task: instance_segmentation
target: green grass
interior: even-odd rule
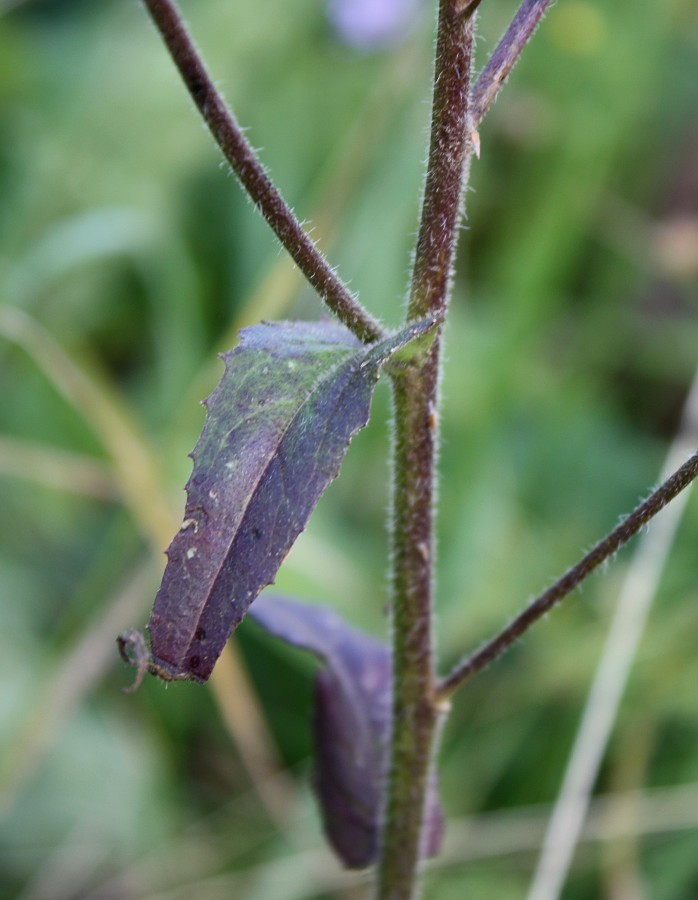
[[[221,373],[215,354],[233,343],[235,328],[262,318],[316,316],[320,308],[222,166],[138,3],[26,2],[0,14],[0,586],[0,897],[104,896],[262,900],[351,896],[347,881],[324,848],[308,784],[311,671],[305,658],[272,644],[246,622],[236,638],[285,778],[268,780],[240,682],[222,672],[217,689],[149,682],[134,697],[119,693],[129,676],[115,655],[118,630],[146,621],[170,531],[175,531],[202,411],[198,405]],[[695,185],[698,17],[690,0],[648,5],[559,0],[481,129],[482,159],[473,163],[443,384],[438,627],[443,669],[501,625],[616,522],[655,483],[696,367],[698,308],[698,190]],[[431,20],[392,52],[361,56],[341,46],[325,27],[320,4],[249,0],[230,5],[203,0],[184,6],[197,42],[279,186],[368,307],[391,325],[399,323],[416,221],[428,111]],[[456,697],[441,752],[443,794],[452,841],[427,878],[427,898],[524,898],[546,814],[553,804],[631,550]],[[603,764],[597,794],[677,788],[665,802],[667,827],[657,834],[654,813],[633,818],[629,837],[584,841],[566,888],[570,900],[602,897],[624,878],[640,880],[651,898],[685,898],[698,893],[698,816],[687,822],[681,807],[698,783],[698,724],[696,635],[698,508],[692,500],[677,535]],[[328,491],[277,580],[280,590],[332,604],[357,626],[385,633],[388,395],[380,389],[369,428],[355,439],[340,480]],[[482,62],[515,6],[491,1],[482,7],[478,52]],[[682,234],[687,244],[680,266],[673,260]]]

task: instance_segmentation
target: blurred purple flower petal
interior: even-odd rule
[[[326,667],[317,672],[315,684],[314,732],[315,752],[315,783],[328,839],[343,862],[350,868],[363,868],[374,862],[377,856],[387,771],[390,727],[391,665],[388,646],[348,626],[336,613],[321,606],[303,604],[272,595],[261,595],[248,613],[270,633],[295,646],[311,651],[322,659]],[[433,773],[428,789],[425,834],[425,856],[437,853],[443,828],[443,819],[438,799],[436,777]]]
[[[328,0],[328,16],[339,37],[349,45],[364,49],[375,49],[399,39],[415,21],[421,4],[419,0]]]

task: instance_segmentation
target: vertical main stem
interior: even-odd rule
[[[410,295],[408,318],[419,318],[431,312],[445,312],[449,297],[455,252],[463,202],[463,189],[467,179],[467,165],[469,161],[468,108],[474,27],[474,17],[463,12],[468,5],[464,0],[441,0],[440,6],[435,61],[434,91],[428,164]]]
[[[438,338],[424,368],[411,370],[394,378],[394,450],[393,549],[392,568],[393,692],[391,768],[378,882],[378,896],[383,900],[406,900],[415,894],[421,850],[426,789],[438,715],[435,692],[431,626],[432,622],[434,463],[436,444],[436,420],[433,402],[438,386]]]
[[[422,366],[411,366],[393,375],[394,415],[394,466],[392,544],[393,691],[390,773],[378,878],[379,900],[409,900],[417,895],[420,860],[428,851],[424,830],[425,800],[438,724],[442,714],[436,695],[432,639],[434,539],[433,527],[436,454],[438,446],[438,392],[441,339],[437,336]],[[473,36],[472,0],[440,0],[429,159],[407,319],[446,312],[461,211],[468,152],[468,98]]]

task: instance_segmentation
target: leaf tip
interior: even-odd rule
[[[135,629],[128,629],[117,636],[117,644],[121,658],[129,665],[136,667],[137,671],[134,681],[129,687],[122,688],[124,693],[135,693],[142,683],[149,669],[151,662],[151,654],[143,633]]]
[[[128,629],[117,636],[117,644],[121,658],[128,664],[136,668],[136,675],[132,685],[121,689],[124,693],[131,694],[135,693],[143,682],[146,674],[150,673],[168,682],[173,680],[173,676],[164,668],[154,661],[150,648],[143,633],[135,629]]]
[[[435,311],[422,318],[411,321],[399,332],[373,348],[373,353],[382,352],[383,362],[388,373],[397,373],[409,366],[423,364],[431,348],[434,339],[439,329],[444,323],[444,311]]]

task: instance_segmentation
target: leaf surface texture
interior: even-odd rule
[[[207,680],[226,642],[264,586],[269,584],[329,483],[336,477],[351,439],[368,421],[372,394],[382,364],[394,353],[432,328],[432,322],[421,322],[374,346],[363,345],[344,327],[331,321],[266,323],[242,330],[240,345],[223,356],[226,368],[221,382],[206,401],[207,415],[204,428],[193,452],[193,471],[188,483],[184,521],[167,552],[168,561],[149,624],[153,661],[168,677]]]

